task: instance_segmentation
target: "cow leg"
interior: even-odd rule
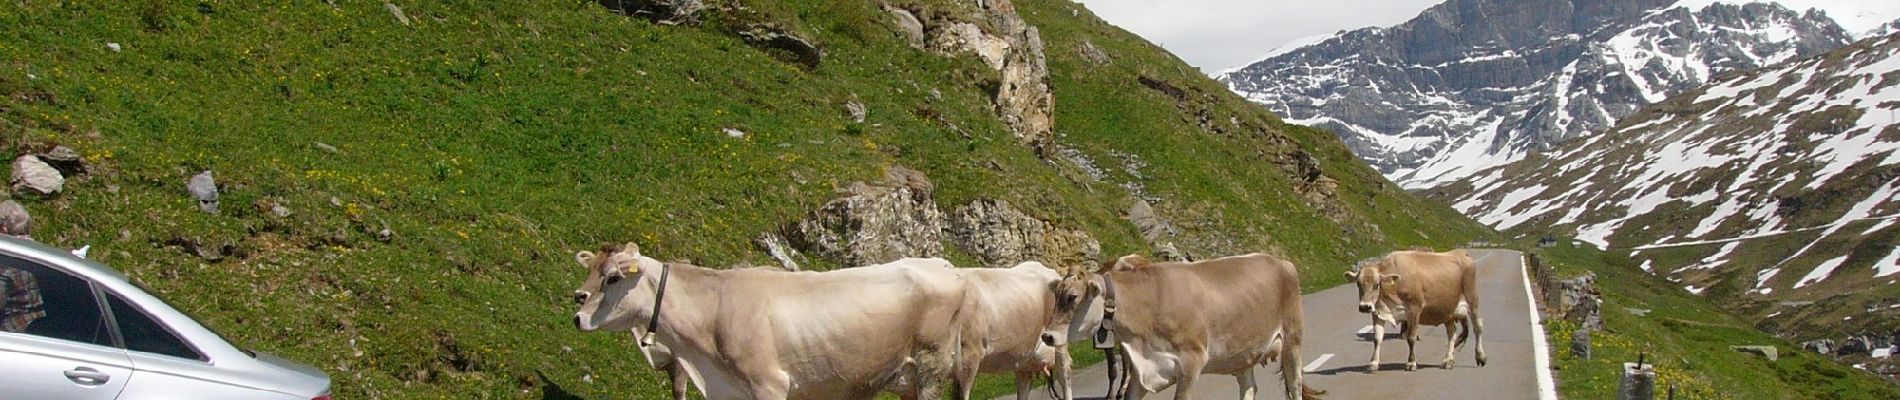
[[[674,360],[667,365],[665,369],[670,379],[672,386],[672,399],[677,400],[685,400],[687,397],[688,375],[678,360]]]
[[[1418,325],[1417,317],[1413,316],[1407,321],[1402,333],[1408,345],[1408,356],[1405,371],[1416,371],[1416,346],[1419,339],[1419,334],[1422,327]]]
[[[1018,400],[1031,400],[1032,398],[1030,394],[1036,374],[1030,371],[1019,370],[1015,372],[1016,391]],[[1047,389],[1053,392],[1057,389],[1053,386]]]
[[[1310,398],[1304,394],[1307,390],[1303,380],[1303,359],[1301,353],[1302,333],[1297,332],[1291,335],[1281,342],[1281,356],[1279,360],[1281,371],[1281,375],[1286,394],[1288,400],[1297,400]]]
[[[1257,384],[1252,367],[1245,369],[1241,372],[1233,375],[1237,381],[1240,398],[1242,400],[1256,400],[1257,394]]]
[[[1372,339],[1373,348],[1371,357],[1367,369],[1368,373],[1376,371],[1380,368],[1380,350],[1385,334],[1385,325],[1375,318],[1373,322]],[[1285,355],[1282,359],[1285,360]]]
[[[1451,369],[1454,365],[1455,355],[1457,351],[1457,341],[1455,340],[1458,330],[1459,322],[1456,321],[1446,322],[1445,327],[1447,338],[1447,353],[1441,364],[1441,368],[1446,369]]]
[[[1474,314],[1472,325],[1470,329],[1473,333],[1474,339],[1476,342],[1476,357],[1477,365],[1481,367],[1485,365],[1487,361],[1486,353],[1484,347],[1482,338],[1483,332],[1483,323],[1481,318],[1476,318]]]
[[[1205,366],[1207,356],[1203,353],[1198,352],[1183,352],[1181,362],[1181,375],[1175,387],[1175,400],[1191,400],[1193,387]]]

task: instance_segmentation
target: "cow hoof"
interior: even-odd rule
[[[1441,364],[1441,368],[1449,370],[1454,368],[1454,363],[1450,361],[1446,361]]]
[[[1478,366],[1482,367],[1486,365],[1486,358],[1482,357],[1478,357],[1480,358],[1477,358],[1476,362]]]
[[[1372,373],[1370,372],[1375,372],[1381,368],[1378,362],[1373,362],[1368,364],[1367,368],[1367,372]]]
[[[1406,365],[1405,370],[1408,371],[1415,371],[1416,369],[1416,363],[1414,362],[1408,362]]]

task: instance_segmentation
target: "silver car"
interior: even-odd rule
[[[310,366],[261,353],[241,349],[128,280],[121,272],[63,251],[29,241],[0,235],[0,400],[197,399],[329,400],[330,379],[326,374]]]

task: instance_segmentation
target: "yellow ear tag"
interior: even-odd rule
[[[628,273],[638,274],[640,269],[639,263],[640,262],[636,261],[629,264],[624,270]]]

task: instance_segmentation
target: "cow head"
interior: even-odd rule
[[[1382,263],[1378,261],[1370,261],[1361,263],[1352,270],[1347,271],[1345,275],[1349,280],[1355,282],[1359,293],[1360,301],[1357,309],[1362,313],[1372,313],[1377,307],[1378,300],[1383,296],[1392,291],[1400,278],[1398,274],[1385,274],[1380,267]]]
[[[1104,274],[1077,267],[1062,272],[1062,279],[1052,283],[1050,289],[1055,299],[1055,308],[1044,328],[1042,338],[1042,345],[1054,347],[1065,344],[1075,339],[1084,338],[1100,326],[1103,313],[1102,295]]]
[[[619,331],[632,331],[653,314],[653,304],[661,263],[656,260],[642,256],[634,242],[620,247],[603,248],[601,254],[585,251],[576,254],[576,261],[587,270],[587,276],[582,285],[574,294],[574,300],[579,306],[575,319],[576,327],[584,331],[602,330]]]

